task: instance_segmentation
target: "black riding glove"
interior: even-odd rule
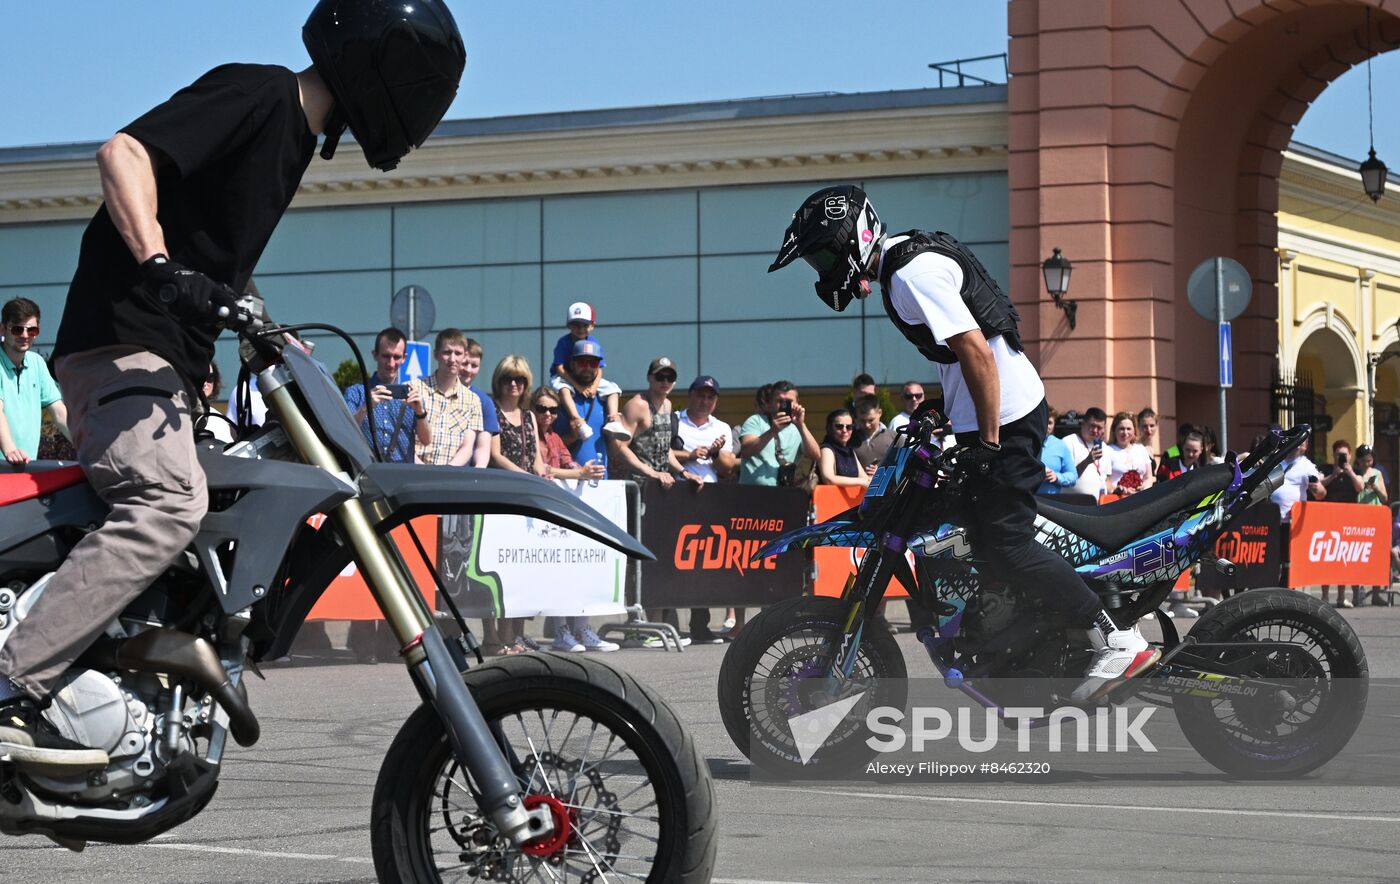
[[[966,476],[986,477],[991,474],[995,461],[1001,456],[1003,449],[999,444],[987,442],[978,437],[973,437],[970,441],[958,443],[947,455],[952,459],[955,472]]]
[[[156,254],[140,265],[143,287],[150,292],[178,318],[201,322],[217,321],[219,308],[224,307],[235,309],[235,299],[227,288],[204,274],[177,263],[162,254]]]

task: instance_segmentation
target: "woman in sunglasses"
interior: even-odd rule
[[[491,465],[496,468],[533,474],[542,477],[548,477],[548,470],[540,453],[537,423],[530,409],[529,394],[534,380],[526,358],[515,355],[507,355],[497,364],[492,379],[492,392],[496,403],[501,432],[492,436]]]
[[[826,422],[826,435],[822,443],[818,468],[821,484],[868,487],[869,475],[859,465],[854,450],[853,439],[855,420],[853,413],[847,408],[839,408],[829,413]]]

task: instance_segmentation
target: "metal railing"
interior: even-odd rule
[[[933,63],[927,65],[931,69],[937,71],[939,80],[937,88],[947,88],[945,77],[956,77],[956,87],[962,87],[968,85],[1005,85],[1009,79],[1008,54],[1002,53]],[[999,60],[1001,65],[1001,80],[994,80],[965,71],[964,65],[981,64],[982,69],[992,68],[991,63]]]

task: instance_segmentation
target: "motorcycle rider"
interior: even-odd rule
[[[40,727],[37,715],[65,671],[121,611],[186,549],[207,510],[207,495],[191,429],[192,396],[207,372],[220,328],[213,313],[243,289],[312,159],[319,133],[326,135],[321,155],[328,160],[348,127],[371,166],[386,172],[426,140],[452,102],[466,61],[462,39],[444,0],[393,3],[388,0],[319,0],[304,25],[303,39],[313,64],[298,72],[272,65],[230,64],[215,68],[115,134],[96,154],[105,199],[84,233],[53,356],[81,463],[93,488],[112,509],[106,522],[78,542],[0,651],[0,755],[15,745],[62,753],[81,749]]]
[[[1041,379],[1021,348],[1014,306],[971,251],[947,234],[915,230],[890,236],[863,190],[855,185],[827,187],[809,196],[795,213],[769,273],[803,257],[817,272],[816,292],[823,303],[838,312],[870,294],[870,281],[879,279],[885,311],[907,339],[940,368],[946,408],[958,441],[951,456],[970,489],[975,534],[986,572],[1003,581],[1048,588],[1050,603],[1071,627],[1081,627],[1094,653],[1083,681],[1071,694],[1074,702],[1096,702],[1115,682],[1146,671],[1160,656],[1133,627],[1120,629],[1068,561],[1035,541],[1033,496],[1045,473],[1039,457],[1046,432],[1048,408]]]

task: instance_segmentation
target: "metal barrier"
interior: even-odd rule
[[[644,640],[637,635],[654,636],[660,640],[662,648],[668,650],[673,646],[679,653],[684,651],[679,632],[672,624],[652,622],[645,619],[645,610],[642,603],[642,560],[630,559],[628,563],[629,585],[626,622],[603,624],[597,631],[599,635],[604,637],[613,632],[622,634],[622,647],[642,647]],[[639,483],[628,479],[625,490],[628,515],[628,532],[645,543],[641,528],[645,508]]]

